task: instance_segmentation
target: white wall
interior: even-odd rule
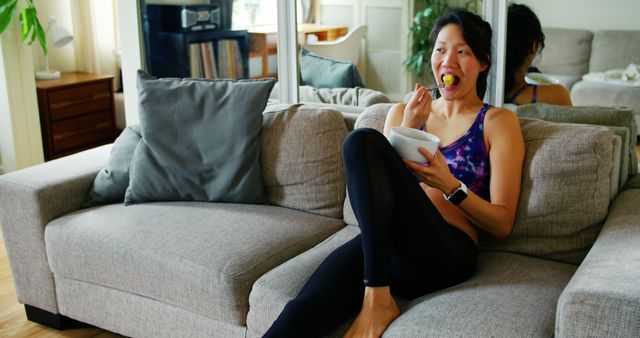
[[[47,28],[48,17],[52,15],[56,17],[58,23],[74,34],[74,29],[72,21],[71,0],[33,0],[38,12],[38,17],[44,29]],[[76,71],[76,53],[73,41],[68,45],[61,48],[54,48],[49,41],[48,45],[49,49],[48,55],[50,68],[64,72]],[[36,70],[40,70],[44,69],[44,59],[42,50],[38,43],[33,43],[33,65]]]
[[[515,2],[527,5],[536,13],[544,27],[587,29],[592,31],[603,30],[640,30],[640,0],[612,0],[608,1],[596,0],[516,0]]]

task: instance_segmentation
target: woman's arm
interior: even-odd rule
[[[471,222],[498,239],[504,239],[510,234],[514,223],[520,191],[522,171],[522,165],[524,158],[524,142],[517,116],[513,112],[503,109],[492,109],[485,119],[485,131],[489,143],[491,171],[490,191],[491,195],[491,203],[485,200],[469,190],[468,195],[458,206]],[[423,167],[416,163],[405,160],[405,164],[421,177],[426,184],[443,192],[449,194],[456,190],[459,186],[458,180],[450,173],[443,154],[438,151],[436,157],[424,149],[420,149],[429,162],[429,167]]]
[[[566,106],[572,106],[570,95],[567,89],[561,84],[545,84],[538,86],[539,93],[538,94],[538,102],[542,102],[550,104]]]
[[[398,126],[408,127],[417,129],[426,123],[430,114],[432,100],[428,88],[420,85],[416,84],[413,96],[411,98],[407,104],[397,104],[391,107],[386,117],[383,132],[383,133],[389,139],[391,128]]]

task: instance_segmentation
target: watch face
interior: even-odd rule
[[[449,201],[454,204],[457,205],[463,201],[467,196],[467,194],[461,189],[457,189],[448,199]]]

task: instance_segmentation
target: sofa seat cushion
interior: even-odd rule
[[[546,337],[553,336],[555,321],[555,308],[560,294],[578,266],[508,253],[484,252],[479,255],[476,274],[470,279],[458,285],[409,301],[397,299],[403,314],[391,324],[383,337]],[[360,230],[354,226],[346,226],[337,233],[312,249],[272,270],[257,280],[250,296],[250,310],[247,321],[248,337],[259,337],[266,331],[282,310],[288,301],[294,297],[322,260],[336,248],[358,234]],[[350,324],[345,323],[330,336],[341,336]]]
[[[164,202],[129,206],[111,205],[82,210],[59,218],[49,223],[45,231],[46,248],[50,266],[55,275],[117,289],[157,300],[210,318],[237,325],[244,325],[248,308],[249,291],[255,280],[268,271],[325,239],[344,225],[340,220],[275,206],[194,202]]]
[[[484,252],[479,255],[476,274],[466,282],[416,299],[401,306],[403,314],[390,326],[385,337],[413,337],[417,336],[434,337],[550,337],[554,336],[556,307],[559,296],[577,269],[574,265],[507,253]]]

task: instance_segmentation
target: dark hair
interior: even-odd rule
[[[507,29],[506,73],[505,78],[505,92],[510,91],[515,84],[515,77],[518,70],[523,64],[530,53],[534,43],[538,45],[538,52],[541,52],[544,47],[545,36],[542,30],[540,22],[535,13],[527,6],[514,3],[508,6]]]
[[[492,30],[490,25],[479,16],[471,12],[459,9],[453,9],[446,12],[436,20],[429,36],[432,46],[434,46],[438,35],[442,28],[449,24],[454,24],[460,27],[465,42],[469,45],[477,59],[482,63],[487,65],[487,68],[479,74],[476,84],[476,90],[479,98],[483,99],[487,86],[487,79],[491,64],[491,44]]]

